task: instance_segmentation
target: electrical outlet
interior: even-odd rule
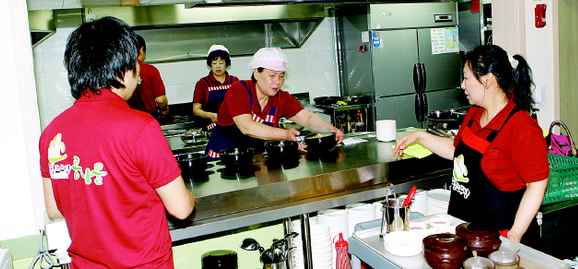
[[[547,104],[546,100],[547,92],[547,86],[543,84],[536,86],[535,91],[534,97],[535,99],[536,105],[545,105]]]

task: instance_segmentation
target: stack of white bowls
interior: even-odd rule
[[[447,214],[449,204],[450,194],[450,190],[440,189],[429,190],[427,194],[428,196],[428,215]]]
[[[413,212],[417,212],[422,214],[425,216],[429,215],[428,214],[428,191],[424,190],[418,190],[414,196],[413,201],[410,207],[410,211]]]
[[[349,238],[355,230],[354,229],[356,224],[370,221],[374,220],[376,215],[375,210],[375,206],[371,204],[367,203],[356,203],[352,204],[346,205],[346,209],[349,213],[349,235],[344,234],[344,239],[345,237]]]
[[[310,223],[310,231],[311,245],[313,268],[318,269],[334,269],[333,265],[334,259],[332,251],[333,247],[330,234],[330,230],[328,226],[311,222]],[[296,249],[292,252],[293,258],[293,268],[298,269],[304,268],[303,251],[303,243],[300,235],[291,241],[293,245]],[[300,221],[298,220],[293,221],[293,231],[300,232]]]
[[[317,223],[325,225],[329,227],[330,231],[330,235],[332,239],[336,237],[340,232],[345,236],[349,234],[349,211],[342,209],[328,209],[326,210],[322,210],[317,212]]]
[[[383,206],[382,201],[376,201],[371,204],[375,207],[375,219],[382,219],[383,215],[383,209],[382,211]]]
[[[388,142],[393,141],[397,138],[397,134],[396,121],[394,120],[379,120],[377,121],[376,122],[376,136],[377,140],[384,142]]]

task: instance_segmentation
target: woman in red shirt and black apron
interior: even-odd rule
[[[535,244],[538,236],[535,232],[526,232],[536,228],[535,216],[541,204],[548,183],[549,169],[547,157],[547,147],[540,128],[535,120],[528,114],[534,103],[531,91],[532,80],[529,66],[522,56],[515,54],[514,59],[518,61],[517,69],[513,69],[506,51],[495,45],[483,45],[467,54],[462,86],[472,107],[468,112],[455,139],[441,137],[422,131],[415,132],[402,137],[398,142],[394,151],[394,156],[401,156],[404,148],[414,143],[418,142],[440,156],[454,161],[454,168],[448,214],[469,222],[474,222],[498,229],[513,242],[519,242],[526,233],[523,243],[531,245]]]
[[[193,101],[193,114],[201,118],[201,124],[206,131],[211,131],[216,125],[217,117],[220,106],[224,99],[226,93],[233,83],[240,80],[236,77],[228,74],[226,70],[231,64],[228,48],[221,45],[212,45],[209,49],[207,56],[207,64],[211,69],[208,75],[200,79],[195,86]]]
[[[285,66],[287,59],[285,52],[278,48],[263,48],[256,52],[249,66],[253,71],[252,79],[234,83],[227,93],[219,111],[217,125],[212,133],[205,151],[211,160],[218,158],[219,153],[222,149],[233,148],[254,148],[257,153],[261,153],[265,140],[297,140],[296,136],[300,134],[298,130],[277,128],[280,118],[284,117],[315,132],[335,132],[338,144],[343,138],[343,133],[317,115],[307,110],[287,92],[280,89],[283,84],[285,74],[288,70]]]

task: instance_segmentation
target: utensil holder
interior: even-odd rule
[[[410,215],[410,210],[409,206],[403,206],[404,198],[389,198],[382,202],[382,220],[381,231],[380,236],[385,236],[388,232],[397,231],[409,231]]]

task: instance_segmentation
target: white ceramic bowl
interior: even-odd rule
[[[446,216],[441,215],[443,216],[438,216],[434,217],[429,220],[429,225],[433,227],[447,226],[451,225],[451,220]]]
[[[426,223],[420,222],[410,222],[409,226],[409,230],[414,231],[422,231],[427,229],[428,228]]]
[[[436,232],[438,233],[445,234],[456,234],[456,226],[450,225],[445,225],[443,226],[439,226],[436,228]]]
[[[413,256],[418,254],[422,252],[423,248],[422,243],[423,236],[417,232],[409,231],[395,231],[387,234],[383,237],[385,249],[392,254],[398,256]]]

